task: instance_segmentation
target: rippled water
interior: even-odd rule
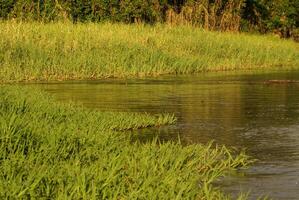
[[[268,80],[290,80],[299,81],[299,72],[292,72],[243,74],[243,75],[230,73],[214,74],[209,73],[196,76],[168,76],[150,79],[87,81],[40,84],[40,87],[53,94],[60,100],[72,100],[80,102],[87,107],[96,108],[102,110],[108,110],[159,113],[164,112],[174,113],[178,118],[177,124],[156,129],[143,130],[141,138],[145,139],[158,134],[161,139],[175,139],[179,136],[184,143],[205,143],[213,140],[217,143],[235,147],[240,149],[246,148],[249,155],[260,160],[253,166],[244,172],[243,176],[227,178],[221,182],[221,187],[227,192],[235,195],[241,191],[250,191],[250,198],[254,199],[263,194],[275,199],[299,199],[299,82],[287,83],[278,83],[268,82]]]

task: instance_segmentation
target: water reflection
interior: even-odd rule
[[[299,72],[283,72],[285,73],[237,75],[233,74],[206,74],[197,76],[164,77],[155,79],[129,80],[111,80],[84,82],[76,82],[41,84],[40,87],[53,94],[60,100],[72,100],[80,102],[85,106],[102,110],[108,110],[157,113],[166,112],[174,113],[179,119],[176,125],[162,127],[158,130],[149,129],[142,131],[143,139],[150,137],[158,133],[161,139],[175,139],[179,136],[184,143],[206,143],[213,139],[217,143],[247,149],[248,153],[259,160],[251,169],[247,170],[244,177],[231,177],[220,184],[228,192],[234,194],[244,191],[252,190],[250,197],[254,199],[261,194],[266,194],[275,199],[298,199],[299,195],[299,83],[277,84],[270,84],[264,81],[275,79],[282,79],[299,80]]]

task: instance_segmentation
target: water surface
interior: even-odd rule
[[[241,191],[251,191],[249,199],[254,199],[263,194],[275,199],[299,199],[299,83],[269,83],[268,80],[290,80],[299,81],[299,72],[287,72],[243,74],[244,75],[230,73],[214,74],[209,73],[195,76],[168,76],[156,78],[120,80],[84,81],[43,84],[39,86],[53,94],[60,100],[71,100],[80,102],[87,107],[103,110],[157,113],[165,112],[174,113],[178,118],[177,124],[156,129],[150,129],[142,131],[143,139],[159,134],[159,138],[168,140],[180,138],[185,143],[205,143],[213,140],[218,144],[224,144],[229,147],[233,146],[239,149],[246,148],[249,155],[260,160],[253,166],[244,172],[244,176],[232,177],[221,182],[221,187],[227,192],[235,195]]]

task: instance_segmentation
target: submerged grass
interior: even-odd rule
[[[47,24],[42,24],[34,22],[28,23],[19,23],[11,21],[0,22],[0,82],[46,80],[95,79],[109,77],[145,76],[165,74],[187,74],[205,71],[215,71],[265,68],[270,67],[299,67],[299,45],[292,41],[279,39],[272,36],[261,36],[242,34],[211,32],[189,27],[173,27],[165,25],[148,26],[144,25],[104,24],[73,24],[60,22]]]
[[[230,197],[223,194],[219,189],[212,186],[213,181],[231,171],[246,166],[251,160],[242,153],[237,155],[224,147],[213,147],[209,145],[196,145],[184,146],[175,142],[169,142],[161,143],[156,140],[146,143],[132,142],[128,133],[124,134],[121,130],[134,129],[142,127],[160,125],[174,122],[175,118],[171,115],[155,116],[124,113],[115,113],[92,111],[74,104],[59,104],[45,94],[28,87],[0,86],[0,199],[155,199],[225,199]]]

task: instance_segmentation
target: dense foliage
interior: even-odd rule
[[[190,74],[208,71],[214,71],[269,68],[273,67],[294,68],[299,68],[299,45],[292,41],[280,39],[272,36],[262,36],[243,34],[236,34],[228,32],[222,33],[202,30],[184,26],[173,26],[155,25],[151,26],[143,25],[132,25],[105,23],[82,23],[75,25],[70,23],[60,22],[45,24],[35,22],[23,23],[9,21],[0,23],[0,82],[6,82],[44,80],[99,79],[110,77],[120,77],[153,76],[165,74]]]
[[[71,20],[75,22],[80,21],[113,21],[131,23],[135,22],[156,23],[186,24],[200,26],[210,30],[222,30],[237,31],[242,30],[246,31],[273,32],[285,37],[289,37],[296,34],[296,30],[299,24],[299,0],[62,0],[0,0],[0,18],[5,19],[15,18],[25,20],[30,20],[49,21],[65,19]]]
[[[161,117],[156,117],[148,115],[127,113],[106,113],[91,110],[72,104],[59,104],[47,95],[36,90],[36,88],[8,86],[0,86],[0,199],[7,199],[111,199],[227,199],[225,195],[211,184],[218,178],[237,169],[246,166],[251,162],[245,154],[234,155],[224,147],[211,147],[211,145],[197,145],[183,146],[179,143],[171,142],[160,143],[156,141],[146,143],[134,142],[127,136],[131,133],[116,131],[131,128],[139,128],[145,125],[158,125],[172,122],[171,119],[163,122]]]

